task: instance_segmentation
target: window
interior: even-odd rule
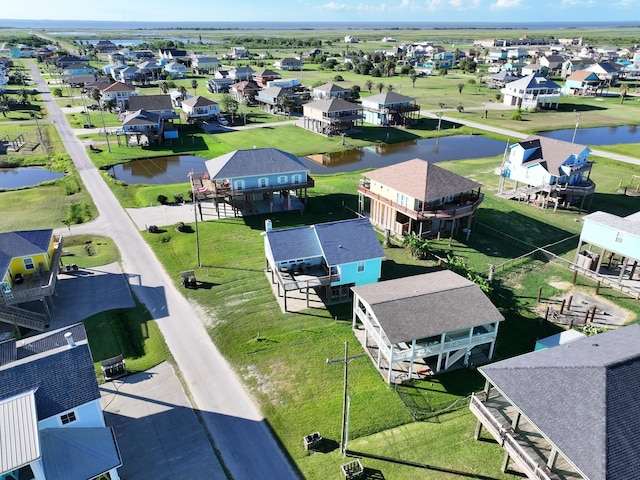
[[[365,263],[363,262],[358,262],[357,267],[357,272],[364,272],[365,268]]]
[[[294,184],[298,184],[301,183],[301,176],[300,174],[296,174],[292,176],[292,181]]]
[[[262,189],[263,188],[268,186],[268,179],[265,177],[259,179],[259,185]]]
[[[65,425],[73,422],[76,421],[76,416],[74,411],[61,415],[60,419],[61,419],[62,424]]]
[[[282,184],[287,183],[287,176],[282,175],[278,177],[278,183]]]
[[[624,233],[620,232],[617,232],[615,240],[616,243],[623,243],[624,237]]]
[[[28,257],[30,258],[24,258],[23,261],[24,266],[26,270],[33,270],[35,269],[35,265],[32,258]]]
[[[234,186],[235,190],[243,190],[244,188],[244,180],[237,180],[234,182]]]

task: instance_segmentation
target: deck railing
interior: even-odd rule
[[[482,400],[485,396],[484,394],[473,394],[471,399],[470,408],[474,414],[483,425],[492,435],[512,458],[525,470],[528,477],[543,480],[558,480],[559,477],[548,470],[546,466],[540,466],[538,462],[530,455],[526,451],[516,438],[516,434],[510,427],[506,428],[493,416]],[[544,457],[537,457],[541,459]]]

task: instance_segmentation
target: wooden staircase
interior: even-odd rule
[[[34,312],[14,306],[0,306],[0,321],[14,325],[39,331],[44,331],[48,326],[45,315],[40,313]]]

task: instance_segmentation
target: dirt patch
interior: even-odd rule
[[[576,290],[568,291],[557,297],[551,298],[546,302],[538,305],[535,310],[538,315],[545,318],[547,306],[549,309],[548,320],[557,324],[581,326],[586,323],[604,327],[611,328],[623,325],[630,319],[630,313],[600,296],[593,296]]]
[[[242,376],[244,380],[248,380],[248,382],[252,387],[252,389],[267,397],[275,405],[281,405],[284,403],[280,400],[277,400],[279,397],[276,385],[272,381],[267,375],[260,374],[257,367],[254,365],[249,365],[243,369]]]
[[[557,289],[563,291],[568,290],[573,287],[572,283],[565,281],[552,281],[548,283],[550,284],[549,285]]]

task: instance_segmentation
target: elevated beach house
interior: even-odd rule
[[[640,325],[630,325],[589,337],[579,338],[568,343],[532,352],[480,367],[478,371],[486,378],[485,390],[472,396],[470,408],[478,420],[475,435],[478,439],[484,430],[504,449],[503,472],[512,465],[529,479],[544,480],[626,480],[637,477],[640,470],[637,439],[640,434],[640,404],[637,400],[640,393]]]
[[[35,330],[43,331],[49,324],[63,244],[63,236],[54,234],[52,229],[6,232],[0,233],[0,321]],[[26,306],[34,302],[41,302],[44,314]]]
[[[368,219],[364,218],[353,219],[292,228],[273,230],[269,220],[263,233],[267,272],[270,272],[271,281],[278,286],[277,293],[283,297],[286,311],[287,291],[313,289],[328,303],[348,301],[351,297],[351,287],[373,283],[380,279],[382,262],[385,256],[379,241]]]
[[[500,322],[504,320],[503,316],[475,283],[449,270],[444,270],[425,274],[406,277],[353,288],[353,327],[358,338],[374,363],[388,383],[395,383],[437,373],[458,366],[467,366],[485,363],[492,358]]]
[[[423,237],[433,237],[448,233],[452,235],[461,227],[469,229],[474,215],[483,200],[480,184],[421,159],[415,159],[364,173],[358,185],[358,212],[368,216],[374,226],[396,237],[402,237],[411,232]]]

